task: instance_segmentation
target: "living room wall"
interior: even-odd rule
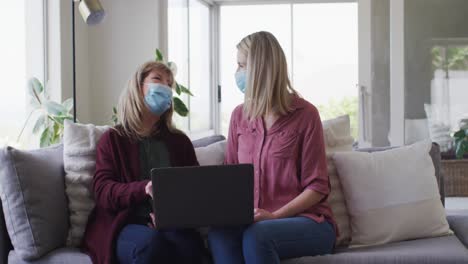
[[[162,1],[142,0],[129,2],[125,0],[100,0],[106,12],[106,17],[99,25],[87,26],[76,9],[76,36],[77,112],[78,119],[83,123],[106,124],[111,124],[112,107],[117,104],[119,96],[131,74],[135,71],[138,65],[154,58],[154,51],[156,47],[161,47],[160,20],[160,13]],[[63,35],[62,39],[64,54],[68,63],[63,63],[62,70],[65,77],[62,88],[62,98],[72,97],[71,80],[71,19],[68,15],[71,7],[68,3],[61,6],[62,18],[67,25],[62,28]]]
[[[405,90],[406,94],[405,103],[405,118],[410,119],[426,118],[424,110],[424,103],[430,103],[430,82],[432,78],[432,66],[430,49],[432,45],[430,40],[436,38],[468,38],[468,1],[464,0],[407,0],[405,3]]]

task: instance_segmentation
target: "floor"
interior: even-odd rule
[[[455,211],[462,210],[467,210],[468,212],[468,197],[446,197],[445,202],[445,206],[447,210],[457,210]]]

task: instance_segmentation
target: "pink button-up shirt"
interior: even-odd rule
[[[326,196],[321,201],[300,214],[318,222],[329,221],[336,227],[331,210],[326,200],[330,191],[330,185],[328,176],[322,125],[318,111],[313,105],[301,98],[295,97],[292,102],[292,112],[279,118],[267,132],[261,117],[249,122],[244,115],[242,105],[238,106],[232,113],[225,159],[225,164],[237,164],[248,163],[254,165],[254,207],[274,212],[294,199],[306,189],[313,190]]]

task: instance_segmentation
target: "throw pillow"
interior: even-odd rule
[[[327,159],[328,172],[331,188],[328,198],[328,202],[335,218],[335,220],[339,230],[339,235],[337,239],[336,245],[340,247],[345,247],[349,244],[351,237],[350,222],[348,212],[340,181],[338,177],[338,173],[332,157],[333,153],[341,151],[351,151],[354,140],[351,135],[350,122],[349,116],[342,116],[332,119],[323,121],[322,123],[324,134]]]
[[[408,146],[374,153],[352,152],[335,153],[333,156],[346,199],[351,222],[352,237],[350,246],[359,246],[376,245],[399,241],[447,235],[451,234],[440,198],[435,175],[435,169],[430,155],[429,154],[433,143],[424,141]]]
[[[451,131],[451,128],[449,124],[445,124],[449,121],[443,120],[442,116],[442,109],[436,105],[424,104],[425,111],[428,121],[428,127],[430,139],[434,142],[438,143],[440,147],[441,152],[445,152],[450,150],[453,146],[453,140],[450,135]]]
[[[224,140],[208,145],[209,146],[195,148],[196,155],[199,162],[201,166],[214,165],[222,165],[224,161],[224,160],[226,141]]]
[[[7,230],[16,254],[25,260],[32,260],[37,259],[55,249],[65,245],[68,228],[68,211],[66,197],[64,192],[63,150],[63,146],[59,145],[41,149],[29,151],[23,151],[8,147],[0,150],[0,192]]]
[[[103,133],[110,128],[107,126],[97,126],[90,124],[85,125],[66,121],[65,123],[63,140],[64,144],[63,162],[64,160],[66,193],[68,197],[70,214],[70,227],[67,242],[67,246],[79,246],[83,237],[89,215],[94,206],[93,194],[90,186],[95,172],[96,156],[96,145]]]

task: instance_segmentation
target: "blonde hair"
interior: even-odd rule
[[[173,72],[164,64],[160,62],[150,61],[140,66],[130,79],[129,79],[125,88],[121,94],[120,97],[117,109],[118,120],[119,122],[116,128],[120,135],[129,137],[137,140],[160,132],[163,130],[167,130],[174,133],[180,133],[180,131],[175,128],[172,121],[173,111],[174,113],[173,105],[161,116],[159,121],[155,125],[150,134],[144,130],[143,123],[143,112],[148,110],[144,99],[143,88],[144,79],[154,70],[158,70],[165,74],[169,77],[169,86],[172,87],[174,82]]]
[[[289,98],[291,94],[299,96],[297,92],[293,89],[288,76],[286,57],[279,43],[272,33],[261,31],[249,35],[243,38],[237,46],[237,49],[245,55],[247,59],[246,72],[247,78],[244,105],[244,112],[250,120],[272,113],[282,115],[288,114],[291,110]]]

